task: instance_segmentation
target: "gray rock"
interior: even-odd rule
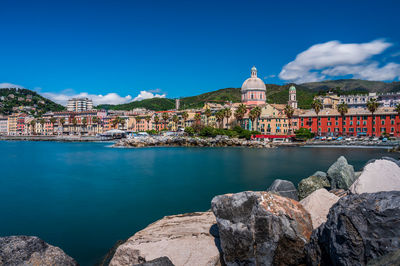
[[[389,192],[367,193],[350,195],[342,198],[330,209],[326,223],[322,225],[317,229],[313,231],[310,241],[306,248],[307,252],[307,265],[365,265],[370,261],[388,253],[393,252],[400,248],[400,191],[391,191]]]
[[[59,248],[48,244],[40,238],[33,236],[8,236],[6,237],[0,237],[0,265],[71,265],[78,265],[77,262],[66,254]]]
[[[368,262],[367,266],[400,266],[400,249],[397,249],[399,250],[387,254],[383,256],[376,259],[374,259]]]
[[[293,199],[297,201],[299,200],[298,193],[296,188],[292,182],[286,180],[276,179],[267,190],[267,191],[275,193],[281,196],[286,197]]]
[[[134,265],[139,266],[174,266],[174,265],[170,260],[169,258],[164,256],[164,257],[157,258],[153,260],[138,264],[134,264]]]
[[[304,246],[307,242],[312,231],[312,222],[309,214],[300,203],[289,198],[279,196],[269,192],[254,192],[248,191],[235,194],[227,194],[214,197],[211,203],[213,212],[216,216],[224,259],[226,265],[298,265],[305,262],[305,255]]]
[[[329,189],[330,187],[330,183],[327,178],[325,173],[320,171],[318,171],[311,176],[300,181],[298,185],[299,196],[300,200],[304,199],[305,198],[315,191],[322,188]]]
[[[331,165],[327,172],[327,175],[331,185],[331,188],[334,189],[338,188],[339,189],[343,189],[347,190],[352,184],[355,180],[356,178],[353,166],[348,164],[347,159],[343,156],[342,156],[338,158],[338,160],[332,165]]]

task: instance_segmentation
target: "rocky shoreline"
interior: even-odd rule
[[[205,138],[182,136],[150,136],[148,137],[140,137],[128,139],[122,139],[116,142],[112,147],[154,147],[160,146],[183,147],[241,147],[264,148],[270,148],[275,146],[270,143],[266,142],[250,140],[235,138],[230,138],[226,136],[218,136],[214,138]]]
[[[121,241],[113,247],[100,264],[116,266],[131,265],[305,265],[400,265],[400,161],[387,157],[368,161],[358,173],[343,155],[324,172],[319,171],[300,181],[297,188],[289,180],[275,180],[271,186],[264,191],[248,191],[232,194],[219,195],[212,198],[210,211],[167,216],[151,224],[125,241]],[[34,241],[29,237],[1,237],[0,242],[0,264],[5,264],[76,265],[75,261],[59,249],[33,237]]]

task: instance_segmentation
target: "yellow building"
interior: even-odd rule
[[[8,116],[8,134],[11,135],[17,135],[17,123],[19,115],[17,114],[13,114]]]

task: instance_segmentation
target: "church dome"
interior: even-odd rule
[[[242,92],[249,90],[261,90],[266,91],[266,87],[264,82],[259,78],[257,76],[257,70],[254,65],[251,70],[251,77],[245,80],[241,88]]]
[[[293,86],[290,86],[289,90],[292,91],[296,91],[296,90],[295,86],[291,85]]]

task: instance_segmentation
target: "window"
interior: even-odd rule
[[[345,132],[346,132],[346,128],[343,128],[342,131]]]
[[[304,125],[303,121],[301,124],[301,127],[305,126]]]
[[[368,117],[367,116],[363,116],[363,120],[367,120]]]
[[[393,120],[391,120],[391,125],[394,125],[395,123],[395,121]]]
[[[391,115],[390,117],[391,119],[395,119],[396,117],[396,115]]]
[[[331,122],[327,122],[327,126],[331,126],[333,124]]]
[[[391,132],[394,132],[394,127],[391,127]]]
[[[357,128],[356,130],[357,132],[361,132],[361,128]]]
[[[331,119],[331,117],[328,117],[328,121],[332,120]]]
[[[363,121],[363,125],[367,125],[367,121]]]
[[[338,122],[336,120],[335,125],[338,126]]]
[[[357,120],[360,120],[362,118],[359,116],[357,116]]]
[[[381,115],[381,119],[386,119],[386,116],[385,115]]]
[[[357,126],[360,125],[360,121],[357,121]]]
[[[354,128],[349,128],[349,132],[354,132]]]
[[[385,132],[385,128],[381,128],[381,132]]]
[[[385,120],[381,120],[381,125],[385,125]]]
[[[331,132],[331,128],[328,128],[328,132]]]
[[[367,128],[365,126],[363,129],[363,132],[367,132]]]

